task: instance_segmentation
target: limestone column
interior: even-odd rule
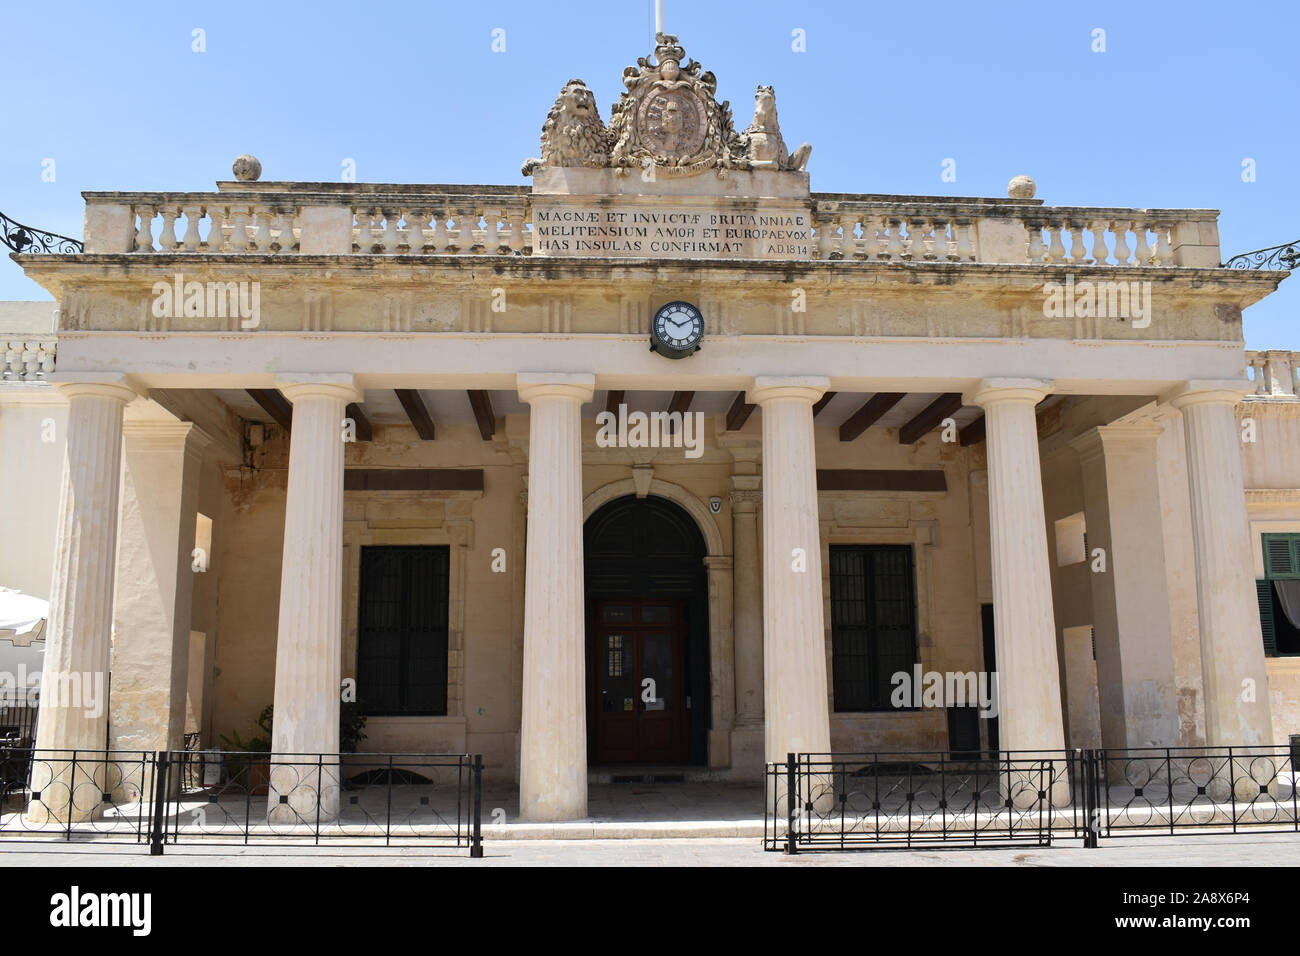
[[[758,512],[761,501],[761,478],[757,475],[736,475],[730,481],[730,499],[733,529],[733,593],[736,718],[732,744],[733,766],[736,772],[753,777],[761,775],[764,760],[763,721],[763,623],[762,574],[758,533]]]
[[[74,769],[71,751],[105,751],[107,744],[106,678],[110,657],[124,406],[138,395],[122,375],[106,375],[91,381],[57,383],[61,393],[69,400],[65,454],[41,689],[41,709],[30,789],[41,796],[31,802],[27,816],[33,822],[83,820],[95,817],[101,809],[105,775],[104,763],[85,762],[81,757]]]
[[[581,405],[594,395],[593,374],[519,373],[516,386],[521,400],[530,404],[528,504],[527,508],[524,647],[521,729],[520,806],[523,820],[556,821],[584,818],[587,813],[586,714]]]
[[[708,583],[710,686],[710,728],[708,732],[708,762],[710,767],[725,768],[732,766],[731,743],[735,719],[733,601],[733,560],[731,556],[709,555],[704,558]]]
[[[1165,548],[1156,446],[1164,427],[1153,421],[1127,421],[1092,429],[1070,442],[1081,458],[1090,569],[1094,562],[1091,551],[1101,547],[1106,559],[1105,570],[1090,572],[1103,745],[1112,749],[1178,745],[1179,721],[1165,560]]]
[[[202,452],[211,439],[192,423],[172,421],[127,422],[124,427],[124,460],[115,608],[111,706],[112,745],[119,750],[180,750],[183,745],[188,685],[191,611],[195,572],[192,567]]]
[[[1051,382],[1027,379],[985,379],[968,401],[984,408],[986,424],[991,553],[999,700],[999,738],[1002,751],[1061,750],[1065,747],[1055,625],[1052,599],[1035,407],[1053,386]]]
[[[1171,403],[1182,412],[1185,427],[1199,615],[1206,721],[1206,743],[1211,746],[1273,745],[1265,661],[1253,573],[1252,545],[1244,497],[1239,429],[1234,407],[1249,387],[1245,382],[1185,382]]]
[[[363,400],[350,375],[289,373],[276,377],[276,385],[293,405],[276,657],[271,784],[268,799],[269,819],[274,823],[309,823],[335,819],[338,812],[339,790],[337,759],[338,750],[341,672],[344,442],[342,424],[347,403]]]
[[[788,752],[826,753],[830,750],[829,710],[814,435],[812,407],[830,384],[825,377],[757,377],[747,399],[761,406],[763,446],[763,613],[764,631],[763,676],[766,721],[765,752],[767,762],[784,762]]]

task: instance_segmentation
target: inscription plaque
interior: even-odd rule
[[[561,202],[549,203],[535,199],[533,214],[533,246],[535,255],[549,256],[670,258],[675,259],[760,259],[805,260],[810,258],[810,216],[806,207],[795,206],[737,210],[717,204],[704,205],[666,202],[642,203],[581,204]]]

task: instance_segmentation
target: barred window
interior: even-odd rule
[[[448,546],[362,547],[357,662],[357,697],[367,715],[447,715],[449,556]]]
[[[898,671],[910,673],[917,659],[913,551],[909,545],[855,545],[830,547],[830,575],[833,685],[835,711],[839,712],[890,710],[891,678]]]

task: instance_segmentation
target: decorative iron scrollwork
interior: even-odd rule
[[[83,242],[57,234],[50,233],[21,224],[0,213],[0,241],[18,253],[39,254],[75,255],[83,252]]]
[[[1227,260],[1222,267],[1232,269],[1289,270],[1295,270],[1300,262],[1300,239],[1292,242],[1238,255]]]

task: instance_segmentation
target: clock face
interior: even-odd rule
[[[662,306],[656,313],[651,325],[651,348],[671,358],[682,358],[698,349],[704,333],[704,322],[702,314],[696,306],[683,301],[675,301]]]

